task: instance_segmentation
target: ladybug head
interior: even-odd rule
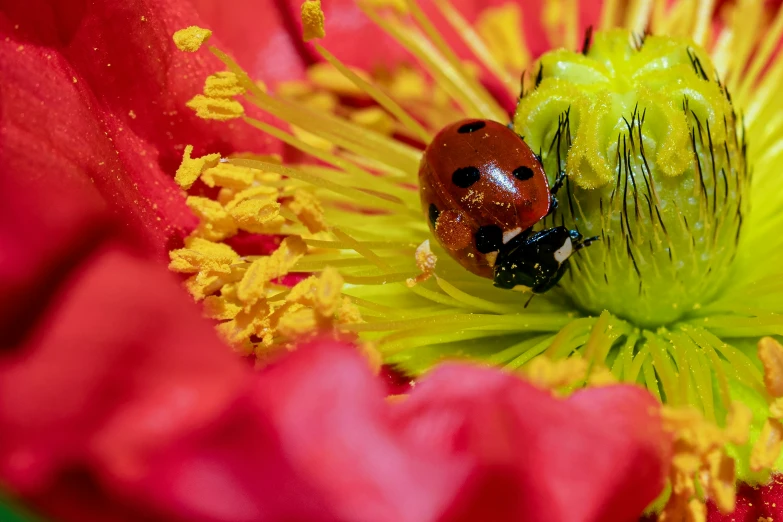
[[[543,293],[555,286],[565,273],[569,257],[577,250],[587,245],[588,241],[584,241],[582,236],[577,232],[561,226],[543,230],[524,237],[520,234],[500,250],[494,268],[494,286],[506,289],[529,289],[536,293]]]

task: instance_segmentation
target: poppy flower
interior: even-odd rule
[[[76,519],[224,518],[266,509],[269,516],[341,515],[380,506],[346,494],[328,465],[313,466],[307,440],[286,420],[322,393],[323,375],[346,375],[345,387],[378,398],[373,384],[350,370],[358,363],[323,344],[322,349],[342,364],[319,366],[320,352],[304,349],[256,377],[223,352],[167,281],[139,257],[173,249],[173,269],[198,273],[185,283],[236,349],[266,359],[309,330],[356,334],[370,354],[377,350],[409,372],[420,373],[444,355],[461,355],[524,368],[530,379],[545,372],[547,359],[532,358],[549,347],[553,368],[572,352],[630,362],[617,377],[631,382],[630,372],[672,404],[671,388],[652,386],[656,374],[671,379],[654,343],[667,333],[623,329],[610,314],[568,322],[589,309],[537,298],[528,310],[453,266],[450,279],[447,255],[420,250],[417,265],[412,251],[427,234],[423,214],[399,214],[400,201],[410,203],[411,153],[431,130],[465,112],[504,106],[504,82],[484,78],[484,70],[517,74],[528,58],[496,54],[517,29],[502,31],[519,13],[491,10],[475,21],[483,39],[464,43],[462,53],[483,42],[487,64],[462,70],[441,47],[424,69],[442,75],[444,64],[457,74],[437,77],[444,85],[430,84],[415,66],[363,76],[402,99],[408,118],[374,90],[385,112],[372,104],[367,93],[319,64],[306,71],[287,59],[281,76],[304,74],[316,84],[274,85],[275,73],[264,68],[272,97],[237,73],[213,75],[204,94],[189,104],[203,115],[222,118],[244,112],[276,139],[266,139],[234,120],[221,125],[200,121],[181,108],[216,64],[199,55],[168,54],[170,31],[191,24],[182,5],[149,6],[140,2],[117,7],[98,4],[68,11],[48,4],[3,6],[3,62],[14,63],[12,81],[4,86],[5,107],[25,109],[3,113],[3,163],[14,166],[0,193],[20,195],[3,206],[9,222],[19,223],[3,241],[14,254],[4,265],[3,337],[14,350],[3,364],[9,383],[1,396],[18,398],[4,412],[8,452],[2,480],[47,511]],[[392,415],[377,402],[336,409],[399,435],[447,414],[465,419],[452,449],[473,463],[467,483],[452,479],[439,496],[427,489],[421,507],[470,518],[503,491],[542,491],[531,499],[548,499],[513,451],[502,452],[504,439],[532,433],[502,396],[528,393],[542,410],[548,396],[502,374],[446,369],[435,373]],[[606,516],[606,504],[634,514],[655,494],[665,445],[638,391],[618,387],[578,392],[568,402],[576,419],[622,411],[613,429],[639,428],[616,449],[604,431],[587,444],[599,455],[614,448],[615,463],[629,457],[649,473],[619,475],[587,494],[594,498],[574,517]],[[722,426],[732,400],[776,397],[731,348],[720,346],[715,368],[710,352],[691,367],[697,383],[722,382],[721,367],[731,361],[743,376],[728,375],[715,415]],[[275,502],[253,506],[224,499],[253,497],[245,490],[222,486],[255,481],[300,493],[312,491],[312,504]],[[237,76],[264,106],[265,116],[233,103]],[[183,148],[186,154],[177,179],[193,193],[186,203],[199,218],[195,221],[167,176]],[[449,432],[433,430],[429,441],[410,436],[405,449],[441,450]],[[450,385],[473,382],[505,393],[484,397],[457,385],[460,408],[450,409]],[[185,469],[204,459],[231,471],[229,478],[203,486],[214,474]],[[281,465],[269,482],[243,466],[251,456]],[[271,443],[255,454],[257,436],[287,429],[282,452]],[[275,281],[289,272],[320,274],[289,290]],[[285,385],[312,391],[298,402],[273,400]],[[261,233],[288,236],[282,247],[267,258]],[[704,426],[701,418],[665,413],[668,426]],[[205,492],[202,505],[190,505],[171,484]],[[740,205],[740,175],[729,169],[724,179],[738,181],[722,203]],[[292,40],[282,46],[312,63],[318,52]],[[658,20],[687,31],[683,7]],[[536,507],[496,502],[499,518]],[[277,140],[304,149],[323,163],[305,163]],[[530,457],[547,459],[534,469],[538,474],[558,461],[537,450]],[[526,336],[541,327],[567,332],[558,337]],[[287,28],[294,20],[290,8],[274,12]],[[255,426],[238,445],[234,426]],[[255,286],[237,284],[254,271],[262,282]],[[460,29],[460,17],[445,4],[446,17]],[[269,42],[282,33],[269,16]],[[678,205],[677,186],[660,201]],[[556,414],[538,428],[562,426]],[[282,166],[274,153],[296,162],[295,168]],[[300,372],[309,376],[314,388],[301,387]],[[177,242],[195,226],[184,251]],[[607,8],[606,26],[621,16]],[[774,122],[766,143],[774,154]],[[387,424],[370,422],[378,415],[393,417]],[[388,446],[361,455],[389,455]],[[559,21],[555,6],[541,16]],[[555,472],[546,479],[562,484],[565,478]],[[616,266],[613,273],[620,278],[630,266]],[[187,403],[188,390],[205,400]],[[233,159],[218,164],[213,151]],[[570,29],[562,43],[580,38]],[[751,337],[775,331],[742,331]],[[740,440],[721,431],[718,440]],[[77,389],[76,399],[56,404]],[[41,173],[64,171],[53,180]],[[356,225],[372,234],[355,236]],[[580,25],[569,16],[566,29]],[[131,320],[142,309],[144,321]]]

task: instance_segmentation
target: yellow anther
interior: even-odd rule
[[[783,397],[783,346],[776,340],[770,337],[764,337],[758,343],[758,356],[762,363],[764,370],[764,377],[765,385],[770,396],[774,398]]]
[[[187,145],[184,152],[182,161],[175,175],[175,181],[181,188],[188,190],[204,170],[217,165],[220,159],[220,155],[216,153],[211,154],[197,158],[192,158],[191,156],[193,149],[193,145]]]
[[[687,517],[685,522],[705,522],[707,515],[707,509],[705,503],[699,500],[694,498],[689,501],[687,509]]]
[[[306,42],[317,39],[325,37],[324,22],[324,14],[321,8],[321,4],[320,0],[306,0],[301,7],[301,17],[303,28],[303,40]]]
[[[476,29],[493,56],[505,67],[515,71],[520,71],[529,63],[530,57],[527,53],[520,29],[522,25],[522,13],[519,5],[512,3],[507,3],[500,6],[484,9],[476,21]]]
[[[585,378],[588,364],[584,359],[575,356],[570,358],[553,361],[549,358],[544,356],[540,356],[532,360],[526,370],[527,378],[531,383],[541,388],[556,389],[573,384]]]
[[[354,324],[363,322],[359,308],[347,297],[343,297],[339,308],[336,313],[338,323],[343,324]]]
[[[294,286],[286,297],[286,302],[300,304],[315,309],[319,316],[332,318],[341,302],[341,291],[343,284],[343,279],[337,270],[332,267],[326,267],[318,277],[312,276]]]
[[[209,296],[204,299],[203,305],[205,315],[210,318],[218,320],[229,320],[235,318],[243,308],[239,305],[222,296]]]
[[[237,234],[237,227],[232,216],[230,216],[219,202],[203,197],[191,196],[187,198],[186,203],[191,210],[200,218],[201,222],[199,227],[196,232],[198,236],[211,241],[218,241]]]
[[[307,246],[299,236],[289,236],[282,242],[280,246],[272,255],[255,260],[247,270],[237,288],[237,298],[246,305],[252,305],[259,299],[265,296],[266,287],[269,282],[285,275],[307,251]]]
[[[208,272],[201,272],[185,280],[184,286],[195,300],[198,301],[215,292],[225,283],[224,275]]]
[[[280,204],[275,201],[252,199],[247,199],[230,208],[229,212],[239,229],[254,233],[266,233],[270,230],[278,227],[283,224],[284,220],[279,214],[280,208]]]
[[[213,98],[199,94],[185,104],[196,112],[197,116],[203,119],[225,121],[241,117],[244,113],[244,108],[240,103],[232,99],[218,98]]]
[[[769,407],[769,416],[779,420],[783,420],[783,397],[778,397],[770,402]]]
[[[431,250],[429,240],[424,240],[417,248],[414,255],[415,257],[417,267],[422,273],[414,278],[410,278],[406,280],[407,287],[412,287],[429,279],[433,275],[437,261],[437,257]]]
[[[282,335],[289,338],[294,338],[305,334],[312,333],[317,330],[318,322],[314,310],[307,308],[301,308],[288,312],[283,315],[278,322],[277,327],[277,332]]]
[[[260,301],[247,309],[237,314],[232,320],[221,323],[217,327],[218,332],[237,350],[243,353],[251,353],[253,350],[253,345],[249,340],[251,336],[255,335],[262,337],[266,334],[269,328],[268,316],[269,312],[269,305],[264,301]]]
[[[179,50],[189,52],[196,52],[211,36],[213,31],[195,26],[190,26],[190,27],[176,31],[173,36],[175,44]]]
[[[254,186],[238,192],[234,192],[232,197],[226,205],[226,209],[229,211],[244,201],[253,199],[271,202],[277,201],[279,194],[278,190],[274,187],[262,186]]]
[[[287,206],[307,228],[312,233],[317,233],[323,231],[327,228],[323,213],[323,208],[318,198],[310,192],[303,189],[298,189],[294,194],[293,199],[288,202]]]
[[[222,162],[211,168],[205,170],[201,177],[202,181],[209,187],[219,186],[238,190],[242,190],[247,188],[254,182],[256,173],[255,169],[235,165],[226,162]]]
[[[592,387],[598,387],[615,385],[618,381],[614,374],[605,366],[601,366],[592,368],[587,380],[588,385]]]
[[[199,238],[190,238],[186,243],[186,247],[170,252],[171,263],[169,267],[172,271],[186,273],[210,272],[227,274],[231,272],[231,265],[240,258],[237,253],[226,244],[213,242]]]
[[[207,97],[216,98],[231,98],[245,93],[244,87],[240,85],[239,81],[235,73],[228,71],[221,71],[209,76],[205,81],[204,93]]]
[[[779,457],[783,448],[783,425],[778,419],[767,419],[764,424],[758,439],[752,449],[750,459],[750,466],[751,470],[758,471],[764,469],[771,468]]]
[[[333,65],[326,63],[318,63],[308,68],[307,72],[307,76],[310,81],[315,86],[340,95],[365,95],[363,91],[336,69]],[[371,81],[362,70],[351,70],[365,80]]]
[[[715,503],[719,510],[724,513],[729,513],[734,510],[736,497],[735,482],[735,464],[732,458],[719,451],[715,451],[708,456],[709,467],[707,485],[709,496]]]
[[[753,416],[752,411],[748,406],[738,401],[733,401],[727,415],[725,431],[726,438],[734,444],[743,445],[748,442],[749,431]]]
[[[403,66],[396,70],[389,81],[388,89],[391,95],[396,99],[407,101],[414,101],[426,99],[430,91],[425,76],[419,71],[410,67]]]
[[[336,269],[332,267],[326,267],[322,272],[319,278],[319,283],[315,292],[315,309],[322,317],[332,317],[340,303],[341,293],[344,280]]]
[[[391,135],[394,131],[396,126],[394,120],[386,111],[379,107],[371,107],[354,111],[350,115],[351,120],[364,127],[385,135]]]

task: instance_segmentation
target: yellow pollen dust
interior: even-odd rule
[[[696,409],[689,407],[675,408],[663,405],[662,411],[663,429],[673,435],[673,453],[670,480],[672,490],[668,502],[659,516],[659,522],[680,521],[683,513],[688,513],[694,522],[703,522],[706,518],[705,496],[713,500],[721,513],[729,513],[734,510],[736,497],[734,460],[728,456],[726,448],[728,444],[742,445],[747,442],[752,413],[746,405],[735,401],[731,405],[723,430],[705,419]]]
[[[752,449],[750,460],[750,468],[755,471],[767,468],[771,468],[780,456],[783,449],[783,391],[783,346],[776,340],[770,337],[763,337],[758,344],[758,355],[764,369],[764,382],[770,400],[769,417],[765,421],[760,435]]]
[[[429,240],[425,240],[416,248],[415,255],[416,265],[422,273],[414,278],[410,278],[406,280],[407,287],[412,287],[429,279],[434,273],[437,261],[437,257],[431,250]]]
[[[179,50],[187,52],[195,52],[213,35],[211,30],[202,28],[197,26],[190,26],[190,27],[176,31],[173,36],[175,44]]]
[[[325,37],[324,22],[324,14],[321,8],[321,4],[320,0],[306,0],[301,7],[301,16],[303,27],[303,38],[305,42],[315,39],[319,39]]]

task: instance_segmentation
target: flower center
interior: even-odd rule
[[[559,50],[544,54],[537,65],[514,114],[514,128],[534,150],[540,150],[549,178],[564,169],[569,180],[559,198],[559,207],[545,225],[562,224],[587,236],[599,236],[601,240],[579,253],[561,286],[583,310],[596,313],[606,309],[643,327],[654,327],[678,320],[714,297],[729,276],[747,206],[749,177],[745,156],[744,134],[730,98],[705,52],[687,41],[665,37],[630,37],[625,30],[597,33],[591,46],[587,39],[582,53]]]

